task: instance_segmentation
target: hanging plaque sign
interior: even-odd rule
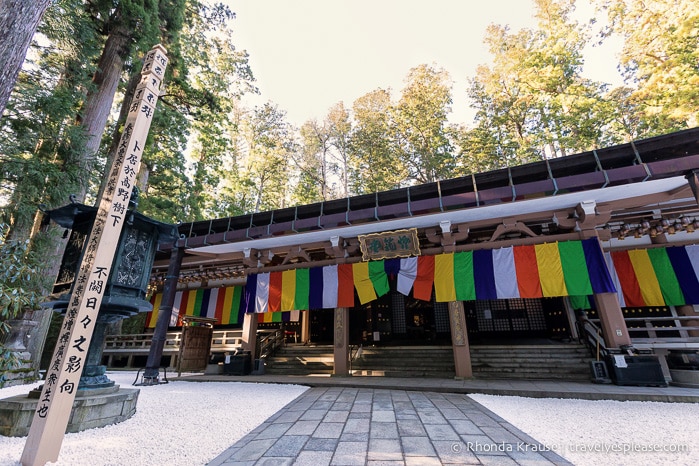
[[[420,255],[420,248],[416,228],[407,229],[363,235],[358,236],[362,253],[362,257],[363,261],[416,256]]]

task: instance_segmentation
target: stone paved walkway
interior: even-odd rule
[[[572,464],[552,451],[548,451],[534,439],[470,399],[466,394],[351,387],[313,387],[237,442],[211,462],[210,466],[227,465],[407,465],[423,466],[447,464],[519,465],[567,465]]]

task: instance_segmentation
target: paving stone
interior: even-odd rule
[[[331,423],[321,422],[318,426],[313,434],[313,437],[320,438],[339,438],[341,434],[344,427],[344,423]]]
[[[332,465],[364,465],[367,457],[367,442],[339,442],[330,463]]]
[[[232,455],[231,459],[235,461],[255,461],[262,457],[267,450],[275,443],[276,439],[264,439],[260,440],[253,440],[244,445],[236,452]]]
[[[289,456],[295,457],[301,450],[309,438],[309,436],[301,435],[286,435],[279,438],[267,451],[264,456],[278,457],[280,456],[291,457]]]
[[[323,409],[310,409],[301,415],[300,420],[316,420],[320,421],[324,418],[328,411]]]
[[[333,403],[333,401],[324,401],[320,400],[313,403],[312,408],[313,409],[321,409],[328,410],[332,407]]]
[[[289,422],[285,423],[274,423],[267,426],[264,430],[260,432],[256,435],[255,439],[270,439],[268,438],[276,439],[283,435],[290,429],[293,424]]]
[[[309,451],[305,450],[300,452],[296,459],[293,463],[294,466],[328,466],[332,458],[333,452],[331,451]]]
[[[401,436],[427,436],[427,433],[422,423],[417,419],[414,420],[410,419],[411,420],[397,419],[397,425],[398,431]]]
[[[571,465],[553,451],[516,451],[518,444],[540,445],[537,441],[471,400],[466,395],[381,389],[332,388],[312,388],[250,432],[212,461],[210,466],[283,465],[339,466],[344,465],[385,465],[426,466],[447,464],[521,465]],[[498,445],[509,444],[514,451],[504,451],[494,448],[484,449],[485,445]]]
[[[336,401],[331,408],[331,411],[347,411],[351,410],[353,404],[350,400],[350,402],[344,402]]]
[[[304,448],[304,451],[334,451],[336,448],[338,443],[338,439],[318,438],[311,437],[307,442]]]
[[[448,420],[458,420],[469,419],[460,409],[453,407],[452,408],[440,409],[443,416]]]
[[[371,412],[372,405],[369,401],[369,403],[365,403],[355,402],[351,408],[351,412]]]
[[[517,462],[508,456],[504,455],[495,456],[493,455],[475,455],[481,464],[485,466],[516,466],[519,464]]]
[[[299,401],[295,402],[287,407],[286,409],[292,411],[305,411],[311,408],[312,404],[313,404],[313,400],[302,400],[304,401]]]
[[[398,432],[397,425],[393,423],[387,422],[371,422],[370,438],[372,439],[376,438],[393,439],[398,439]]]
[[[483,432],[495,442],[498,443],[504,442],[505,443],[516,444],[523,441],[521,438],[499,425],[496,427],[491,427],[485,426],[480,428]]]
[[[480,435],[484,432],[471,421],[467,419],[456,419],[454,420],[449,420],[450,424],[458,434],[463,435]]]
[[[423,423],[424,424],[448,424],[447,420],[442,415],[439,411],[432,409],[427,410],[418,410],[418,415]]]
[[[436,452],[430,440],[426,437],[404,436],[400,438],[403,450],[405,456],[436,456]]]
[[[340,441],[355,442],[359,441],[363,442],[367,442],[369,439],[369,432],[363,432],[351,433],[343,432],[340,437]]]
[[[441,460],[437,457],[432,457],[421,456],[417,457],[405,457],[405,466],[441,466],[442,464]]]
[[[364,433],[368,432],[371,425],[369,418],[361,419],[356,419],[352,418],[346,420],[344,428],[343,433]]]
[[[403,457],[401,445],[399,439],[378,439],[370,438],[368,447],[367,456],[367,460],[387,460],[402,461]]]
[[[337,411],[331,410],[326,413],[326,415],[323,419],[323,422],[345,422],[349,414],[349,410],[343,411]]]
[[[312,435],[319,424],[321,422],[317,420],[299,420],[291,426],[291,427],[287,432],[293,435]]]
[[[391,410],[378,410],[374,409],[372,412],[372,422],[396,422],[395,412]]]
[[[460,441],[460,437],[456,432],[450,425],[446,424],[425,424],[424,426],[427,433],[428,437],[434,441]]]
[[[300,420],[299,419],[303,413],[302,411],[286,411],[283,413],[273,421],[276,423],[283,422],[294,422],[298,420]]]
[[[443,464],[458,464],[462,465],[473,464],[478,464],[480,463],[477,457],[472,453],[460,447],[455,447],[458,443],[447,441],[432,441],[438,456]]]
[[[255,463],[255,466],[289,466],[293,464],[295,457],[264,457]]]

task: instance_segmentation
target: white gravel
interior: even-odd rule
[[[587,465],[602,466],[680,465],[695,466],[699,464],[699,404],[628,401],[596,401],[569,399],[540,399],[508,396],[470,395],[473,399],[537,440],[542,448],[550,448],[576,465],[581,466]]]
[[[189,466],[206,464],[269,417],[309,388],[291,385],[214,382],[201,383],[181,381],[172,381],[168,384],[140,388],[136,414],[128,420],[118,424],[65,435],[57,465],[75,466],[176,465]],[[18,465],[27,437],[0,437],[0,465]],[[136,372],[109,372],[108,377],[125,388],[132,388]],[[33,386],[1,388],[0,399],[27,393]]]
[[[74,466],[127,465],[204,465],[307,389],[303,386],[225,382],[210,382],[202,383],[174,381],[167,384],[141,388],[136,415],[123,423],[73,434],[66,434],[57,464]],[[552,449],[575,464],[582,466],[695,465],[699,464],[699,404],[545,399],[484,395],[470,395],[473,399],[539,441],[535,447]],[[18,466],[26,438],[0,437],[0,466]],[[110,372],[109,377],[124,387],[131,387],[136,372]],[[33,386],[0,388],[0,399],[28,392]],[[498,444],[480,446],[486,448],[504,448]]]

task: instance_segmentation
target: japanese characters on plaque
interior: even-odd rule
[[[55,420],[65,418],[65,426],[76,393],[104,292],[106,287],[135,179],[139,169],[141,157],[160,91],[160,87],[168,60],[163,46],[156,46],[146,56],[142,73],[142,78],[137,88],[118,147],[118,151],[109,172],[107,182],[91,232],[86,243],[83,258],[76,276],[66,313],[29,434],[31,437],[34,430],[43,430],[44,426],[34,426],[47,423],[47,415]],[[58,414],[51,415],[53,407]]]
[[[407,229],[363,235],[358,236],[362,253],[362,257],[363,261],[394,258],[401,257],[408,257],[420,255],[420,248],[416,228]]]

